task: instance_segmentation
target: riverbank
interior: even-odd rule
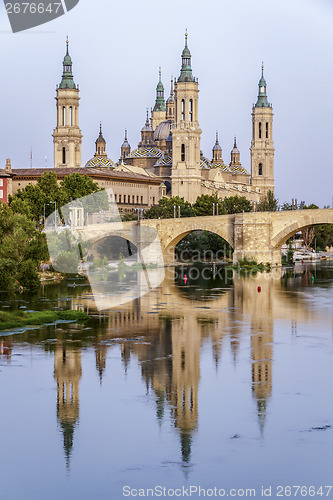
[[[81,311],[71,310],[66,310],[64,311],[36,311],[32,312],[18,311],[0,311],[0,329],[1,331],[24,326],[38,326],[51,323],[54,323],[58,321],[84,321],[90,318],[88,315]]]

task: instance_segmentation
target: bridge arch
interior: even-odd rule
[[[113,234],[109,235],[105,235],[94,241],[91,247],[91,253],[94,255],[99,254],[100,257],[106,257],[110,260],[117,260],[121,253],[125,258],[137,255],[138,250],[136,242],[131,238],[129,239],[128,235],[122,234]]]
[[[230,231],[228,231],[229,228],[214,226],[216,227],[207,227],[207,224],[194,224],[190,229],[188,227],[186,230],[183,227],[178,229],[178,231],[174,231],[169,237],[167,243],[164,248],[164,253],[168,261],[173,260],[175,256],[175,249],[177,244],[184,238],[193,232],[200,231],[206,231],[221,237],[224,240],[233,248],[233,239],[230,235]]]
[[[286,211],[287,217],[283,217],[281,212],[278,214],[282,215],[281,219],[283,219],[283,227],[278,227],[282,224],[273,220],[273,237],[271,242],[273,250],[279,250],[284,243],[291,237],[298,232],[306,228],[317,225],[326,224],[333,224],[333,209],[315,209],[313,210],[307,210],[294,212]],[[288,216],[293,221],[290,223],[287,218]],[[274,231],[274,226],[277,225],[277,230]]]

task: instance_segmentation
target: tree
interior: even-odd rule
[[[236,196],[227,197],[223,199],[223,207],[224,213],[230,214],[246,212],[251,212],[252,210],[252,206],[251,201],[247,200],[247,198],[243,196],[234,195]]]
[[[286,202],[285,202],[280,206],[282,207],[280,207],[282,211],[287,211],[292,210],[292,205],[290,203]]]
[[[257,211],[262,212],[268,211],[269,212],[273,212],[278,210],[278,201],[274,196],[274,192],[270,190],[269,190],[264,198],[258,203],[257,207]]]
[[[158,218],[170,218],[174,217],[174,206],[176,206],[176,217],[178,217],[178,207],[180,207],[180,213],[181,217],[191,217],[195,215],[194,209],[190,203],[181,198],[177,196],[169,198],[164,197],[159,200],[158,206],[154,206],[145,213],[145,218],[151,219]]]
[[[313,241],[315,235],[314,232],[314,228],[315,227],[312,226],[302,229],[301,234],[307,250],[308,250],[310,246]]]
[[[219,204],[219,215],[226,213],[223,203],[222,199],[219,199],[217,195],[210,195],[206,194],[198,197],[196,201],[193,206],[194,211],[196,216],[206,216],[213,215],[213,203],[215,203],[215,214],[217,213],[217,209],[216,205]]]
[[[313,226],[314,232],[314,236],[310,244],[311,247],[321,251],[326,251],[327,246],[329,248],[333,246],[333,224],[322,224]],[[316,204],[312,203],[304,206],[304,209],[317,209],[319,208]]]
[[[9,196],[9,204],[13,212],[25,215],[29,218],[39,222],[40,218],[44,216],[44,207],[46,218],[54,211],[56,203],[58,209],[73,200],[86,197],[92,193],[96,193],[93,197],[87,198],[82,201],[84,208],[91,213],[101,210],[108,210],[109,206],[107,193],[104,189],[100,189],[97,184],[87,175],[83,175],[76,173],[66,176],[59,186],[56,174],[55,172],[44,173],[35,185],[30,184],[23,189],[19,189],[17,193],[13,196]]]
[[[45,238],[45,236],[36,229],[35,224],[24,215],[15,213],[7,205],[0,203],[0,290],[13,290],[19,286],[25,286],[35,290],[40,284],[40,280],[36,270],[41,261],[48,259],[48,253]]]

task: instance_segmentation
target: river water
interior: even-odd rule
[[[20,296],[18,300],[1,295],[1,308],[32,310],[74,308],[88,311],[92,319],[83,323],[61,323],[0,334],[0,500],[79,499],[120,499],[130,495],[157,494],[200,497],[194,488],[204,488],[207,495],[233,496],[233,488],[238,491],[236,497],[246,496],[245,489],[253,488],[257,497],[263,496],[262,488],[275,499],[288,486],[316,487],[316,496],[333,496],[333,491],[324,488],[333,484],[333,263],[301,266],[269,276],[260,274],[248,279],[236,275],[232,278],[223,268],[207,267],[204,276],[199,268],[170,269],[160,286],[145,295],[107,311],[97,311],[88,282],[69,281],[45,286],[38,296]],[[315,490],[302,489],[307,495]]]

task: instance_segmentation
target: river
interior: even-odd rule
[[[45,310],[74,308],[88,311],[92,319],[82,323],[61,323],[0,333],[0,472],[0,498],[4,500],[117,499],[146,494],[149,487],[157,497],[160,486],[166,495],[199,497],[198,487],[205,489],[208,496],[236,496],[246,496],[246,489],[253,489],[256,496],[263,496],[262,488],[274,498],[287,487],[315,487],[315,491],[332,485],[333,409],[333,263],[303,265],[268,276],[260,274],[247,279],[214,266],[207,266],[204,275],[199,267],[168,269],[163,283],[147,294],[108,310],[97,311],[88,282],[75,280],[45,286],[37,296],[23,295],[16,299],[1,294],[1,309]],[[323,489],[324,496],[333,496],[333,490]],[[128,277],[131,282],[136,279],[133,271]]]

